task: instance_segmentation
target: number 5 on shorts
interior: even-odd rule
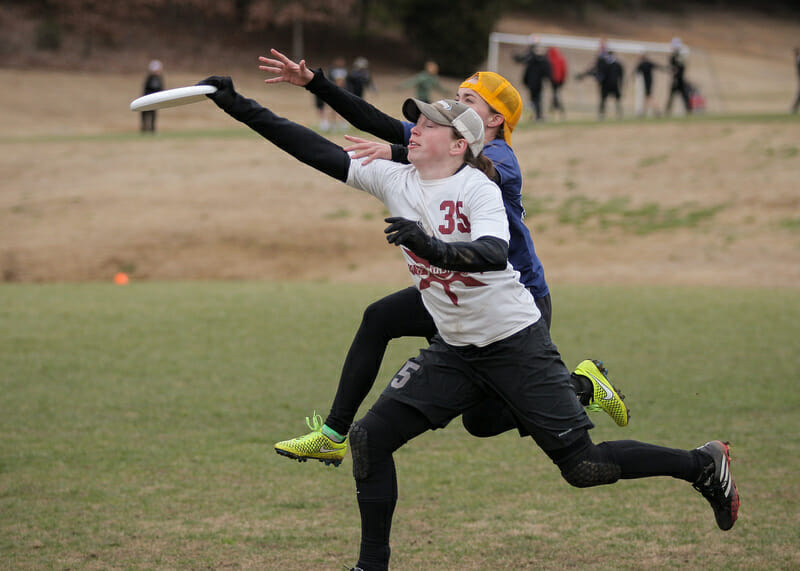
[[[407,361],[390,382],[390,386],[397,389],[403,388],[408,381],[413,373],[420,369],[422,366],[412,361]]]

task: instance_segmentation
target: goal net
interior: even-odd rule
[[[575,75],[585,71],[594,65],[602,38],[546,34],[523,35],[495,32],[490,35],[489,42],[488,69],[504,76],[518,88],[529,112],[530,94],[523,82],[524,64],[514,61],[515,54],[525,54],[535,37],[544,52],[549,47],[558,47],[567,62],[567,78],[559,94],[568,116],[575,118],[597,117],[599,90],[596,82],[591,76],[580,80],[575,79]],[[635,72],[641,54],[646,53],[651,61],[667,69],[673,48],[670,43],[645,42],[607,38],[605,42],[608,49],[614,52],[624,68],[624,81],[622,89],[622,103],[625,115],[632,116],[643,109],[643,84]],[[693,84],[704,98],[708,99],[708,89],[715,86],[713,70],[701,56],[701,51],[682,45],[682,52],[687,62],[686,80]],[[671,85],[671,74],[668,69],[653,70],[653,100],[658,109],[664,110]],[[551,96],[551,86],[546,80],[542,98],[545,117],[549,115]],[[672,104],[672,114],[679,115],[684,113],[683,103],[676,94]],[[615,117],[614,99],[606,101],[606,117]]]

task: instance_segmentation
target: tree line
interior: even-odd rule
[[[101,41],[121,22],[165,20],[207,28],[221,22],[252,33],[280,26],[291,26],[302,39],[302,26],[313,23],[335,26],[356,36],[369,34],[386,27],[398,28],[421,58],[436,60],[444,74],[462,76],[467,74],[485,59],[489,35],[502,15],[510,11],[544,12],[586,19],[593,7],[633,13],[644,10],[662,10],[679,11],[685,7],[703,5],[718,9],[745,8],[768,12],[800,13],[800,4],[795,0],[579,0],[461,0],[440,0],[0,0],[0,4],[23,5],[41,21],[36,44],[41,49],[58,50],[64,31],[84,36],[86,42]]]

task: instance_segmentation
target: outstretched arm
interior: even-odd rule
[[[218,88],[215,93],[208,95],[222,110],[249,127],[277,146],[301,161],[326,174],[343,182],[347,180],[350,164],[350,157],[342,148],[311,130],[286,119],[276,115],[253,100],[244,97],[236,92],[230,77],[213,76],[198,83],[202,85],[211,85]]]
[[[384,113],[366,101],[327,79],[321,70],[312,71],[307,68],[303,59],[300,63],[295,63],[277,50],[271,49],[272,58],[260,57],[262,64],[259,69],[275,74],[277,76],[264,81],[267,83],[287,82],[295,85],[300,85],[319,97],[341,116],[355,127],[390,143],[406,144],[406,130],[403,122]]]

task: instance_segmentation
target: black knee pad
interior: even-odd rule
[[[604,458],[598,452],[597,448],[593,446],[580,454],[577,458],[573,459],[561,469],[562,477],[572,486],[582,488],[614,483],[620,478],[621,472],[620,466]]]
[[[356,480],[361,480],[365,479],[369,476],[370,470],[368,439],[368,431],[357,421],[351,426],[348,437],[353,466],[353,475]]]
[[[352,457],[354,478],[358,481],[367,479],[379,472],[388,464],[392,464],[392,454],[410,439],[432,428],[429,420],[421,412],[410,406],[386,397],[382,395],[365,416],[354,423],[349,431],[349,447]]]

